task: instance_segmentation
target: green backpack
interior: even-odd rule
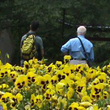
[[[35,44],[35,35],[33,34],[27,34],[26,38],[23,42],[23,44],[21,48],[21,51],[23,59],[26,60],[33,59],[31,58],[36,57],[37,53],[37,48]]]

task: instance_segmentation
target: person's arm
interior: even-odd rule
[[[22,59],[21,49],[23,44],[24,38],[24,37],[21,38],[20,47],[20,53]]]
[[[44,51],[43,40],[40,38],[39,42],[41,51],[41,56],[44,57]]]
[[[23,68],[24,63],[24,60],[22,56],[21,50],[24,40],[24,35],[21,39],[20,44],[20,64]]]
[[[44,56],[44,49],[41,49],[41,53],[43,59]]]
[[[90,53],[90,59],[93,63],[94,59],[94,51],[92,46]]]
[[[20,49],[22,47],[23,43],[26,38],[26,35],[24,35],[21,39],[20,45]]]
[[[71,45],[70,41],[71,43],[70,39],[68,42],[64,44],[61,48],[61,52],[65,55],[68,55],[68,51],[70,50],[70,43]]]
[[[21,49],[23,42],[23,38],[21,38],[20,47]]]

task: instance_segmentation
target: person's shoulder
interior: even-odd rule
[[[93,47],[93,45],[91,41],[87,39],[85,40],[89,42],[88,43],[92,46],[90,47]]]
[[[26,38],[26,34],[22,36],[21,40],[27,39]]]
[[[77,41],[79,39],[76,37],[72,38],[71,37],[70,41]]]
[[[93,47],[92,41],[91,43],[89,40],[91,47]]]
[[[36,36],[36,40],[37,39],[43,40],[42,39],[40,36]]]
[[[26,36],[26,34],[21,37],[23,38],[27,37]]]
[[[42,39],[40,36],[37,36],[35,37],[36,41],[40,41],[41,43]]]

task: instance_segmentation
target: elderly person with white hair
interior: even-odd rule
[[[85,27],[83,26],[79,26],[77,29],[77,37],[75,38],[70,39],[70,40],[61,47],[61,51],[65,54],[63,55],[67,55],[69,53],[73,59],[70,63],[75,64],[82,64],[88,62],[89,62],[89,66],[91,66],[91,62],[95,61],[94,60],[94,56],[93,45],[90,41],[85,38],[86,31],[87,31]]]

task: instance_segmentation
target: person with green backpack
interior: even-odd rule
[[[31,25],[30,23],[30,28],[29,32],[24,35],[21,39],[20,45],[21,55],[21,66],[23,66],[25,60],[26,61],[27,61],[33,58],[34,57],[38,59],[39,60],[41,60],[43,58],[44,54],[44,50],[42,38],[36,35],[36,33],[39,28],[39,22],[34,20],[35,21],[32,21]]]

